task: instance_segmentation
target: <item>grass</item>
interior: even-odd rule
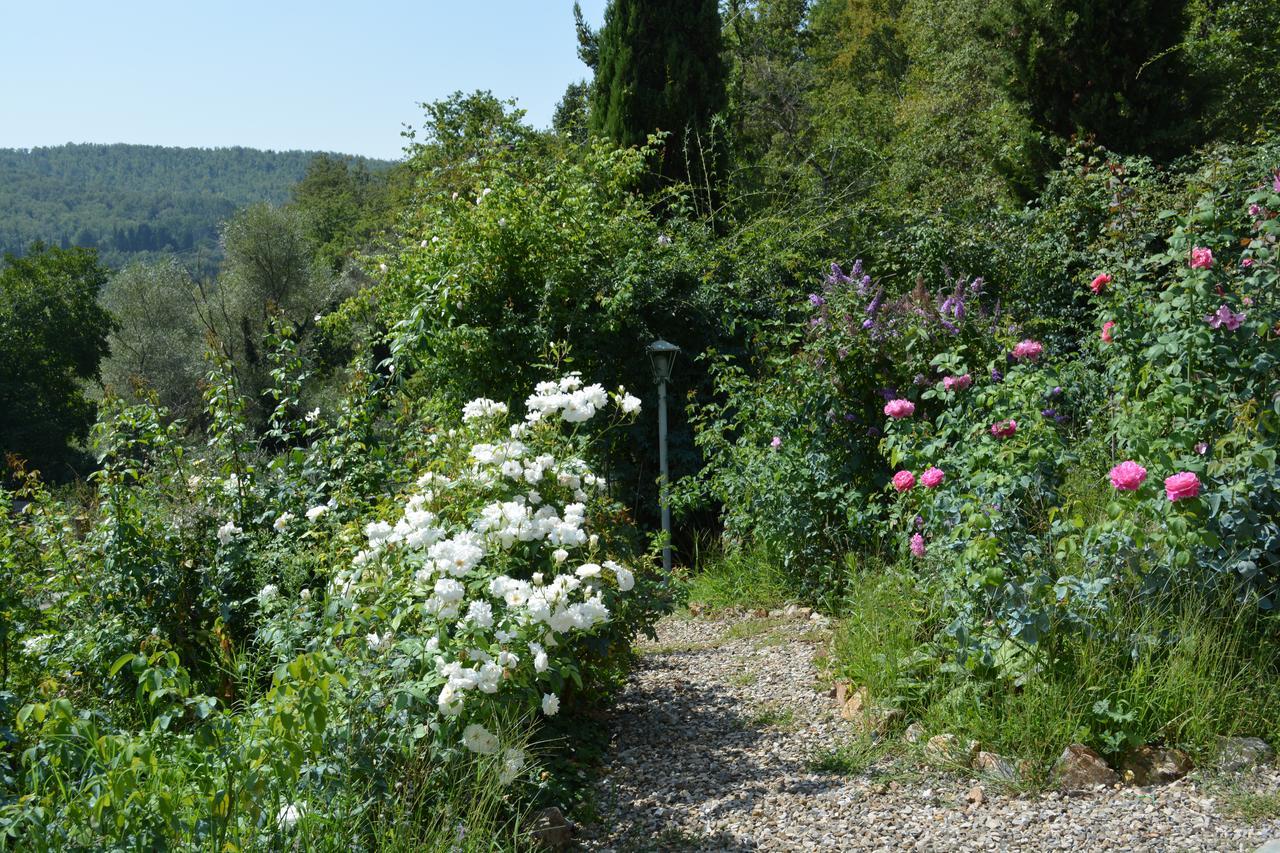
[[[864,772],[889,751],[885,741],[874,741],[869,738],[854,738],[827,749],[816,752],[806,760],[806,768],[811,771],[844,775],[853,775]]]
[[[751,728],[760,728],[773,727],[783,729],[793,728],[795,724],[794,712],[792,709],[773,705],[765,705],[755,711],[747,722]]]
[[[1249,822],[1261,822],[1280,818],[1280,792],[1256,792],[1236,789],[1226,792],[1223,797],[1224,811]]]
[[[713,609],[740,607],[751,609],[772,609],[784,605],[791,596],[787,578],[777,561],[760,547],[744,551],[718,554],[712,558],[699,561],[699,570],[691,579],[688,592],[690,601],[699,602]]]
[[[971,738],[1012,761],[1029,758],[1034,769],[1032,784],[1045,783],[1048,769],[1068,743],[1083,742],[1114,758],[1127,744],[1158,743],[1180,746],[1200,762],[1211,755],[1218,735],[1253,735],[1274,741],[1280,732],[1280,668],[1274,655],[1274,630],[1250,609],[1230,601],[1210,602],[1186,596],[1159,601],[1113,598],[1089,635],[1058,633],[1063,640],[1027,653],[1008,646],[1005,670],[983,679],[951,666],[944,650],[929,643],[945,625],[937,599],[912,577],[890,573],[862,577],[853,584],[845,616],[835,634],[831,672],[836,679],[867,687],[875,703],[904,710],[908,720],[920,720],[930,732],[950,732],[962,739]]]

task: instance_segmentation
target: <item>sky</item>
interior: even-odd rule
[[[0,148],[25,148],[74,142],[151,144],[198,147],[243,146],[276,150],[321,150],[393,159],[401,156],[403,125],[422,125],[419,105],[459,91],[489,90],[501,98],[515,98],[534,127],[546,127],[567,84],[591,76],[577,56],[571,0],[369,0],[358,2],[274,0],[93,0],[4,1],[4,38],[0,53]],[[605,0],[579,0],[586,18],[595,26],[602,20]]]

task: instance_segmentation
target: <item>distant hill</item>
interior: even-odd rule
[[[215,267],[218,259],[218,225],[239,207],[259,201],[283,203],[317,152],[303,151],[273,152],[240,147],[206,149],[120,144],[71,144],[62,146],[27,149],[0,149],[0,252],[20,254],[35,240],[65,247],[75,245],[97,247],[106,263],[119,268],[134,258],[160,252],[178,253],[197,267]],[[385,165],[384,161],[364,160],[372,169]]]

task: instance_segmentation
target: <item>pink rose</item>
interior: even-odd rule
[[[908,417],[914,414],[915,406],[911,401],[903,399],[896,399],[888,402],[884,407],[884,414],[894,419],[900,419]]]
[[[971,386],[973,381],[971,375],[967,373],[961,376],[946,376],[943,380],[944,389],[947,391],[961,391],[965,390]]]
[[[1089,286],[1092,291],[1095,295],[1099,294],[1103,289],[1113,281],[1113,277],[1109,274],[1103,273],[1095,277],[1092,281]]]
[[[904,492],[914,487],[916,481],[914,476],[910,471],[904,470],[896,473],[892,479],[892,483],[895,489],[899,492]]]
[[[993,423],[990,429],[991,434],[995,437],[1000,438],[1005,438],[1013,436],[1016,432],[1017,428],[1016,420],[1010,419],[1006,421]]]
[[[1110,479],[1114,488],[1123,491],[1135,491],[1141,486],[1147,475],[1146,469],[1131,460],[1127,460],[1110,469]]]
[[[776,450],[782,446],[782,440],[780,436],[774,435],[770,444],[772,449]]]
[[[918,559],[924,558],[926,552],[924,539],[920,533],[916,533],[911,537],[910,544],[910,549],[913,556]]]
[[[1243,258],[1241,261],[1241,266],[1246,269],[1252,267],[1254,262],[1253,258]]]
[[[1191,252],[1191,259],[1190,266],[1194,269],[1208,269],[1212,267],[1214,263],[1214,258],[1211,249],[1204,247],[1194,247]]]
[[[1018,343],[1014,348],[1012,352],[1013,359],[1022,360],[1026,360],[1035,361],[1040,357],[1043,351],[1043,345],[1039,342],[1031,339],[1027,339]]]
[[[1184,471],[1166,478],[1164,482],[1166,494],[1169,501],[1178,501],[1184,499],[1197,497],[1200,491],[1201,484],[1196,474],[1192,472]]]
[[[943,482],[945,476],[944,471],[936,467],[930,467],[920,476],[920,484],[929,489],[935,488]]]
[[[1103,325],[1100,335],[1102,342],[1109,344],[1113,342],[1112,330],[1116,324],[1112,321],[1106,321]]]

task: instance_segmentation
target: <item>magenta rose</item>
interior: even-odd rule
[[[914,414],[915,406],[911,401],[903,399],[896,399],[888,402],[884,407],[884,414],[894,419],[900,419],[909,417]]]
[[[1147,475],[1146,469],[1131,460],[1127,460],[1115,466],[1110,471],[1110,479],[1114,488],[1123,491],[1136,491],[1143,483]]]
[[[1194,247],[1191,252],[1191,257],[1190,266],[1194,269],[1208,269],[1212,267],[1214,263],[1214,258],[1211,249],[1204,247]]]
[[[1164,480],[1166,495],[1169,501],[1177,501],[1190,498],[1194,498],[1199,495],[1201,484],[1196,474],[1192,472],[1186,471],[1170,476]]]
[[[920,533],[916,533],[911,537],[910,544],[910,549],[913,556],[918,559],[923,558],[926,552],[924,539]]]
[[[1013,359],[1035,361],[1043,354],[1043,345],[1039,342],[1031,339],[1027,339],[1017,343],[1012,352]]]
[[[914,487],[916,481],[914,476],[910,471],[904,470],[896,473],[892,479],[892,483],[895,489],[899,492],[904,492]]]
[[[992,424],[990,431],[993,436],[999,438],[1005,438],[1013,436],[1016,432],[1017,428],[1016,420],[1010,419],[1009,420]]]
[[[935,488],[943,482],[945,475],[944,471],[936,467],[930,467],[920,476],[920,483],[926,488],[931,489]]]

